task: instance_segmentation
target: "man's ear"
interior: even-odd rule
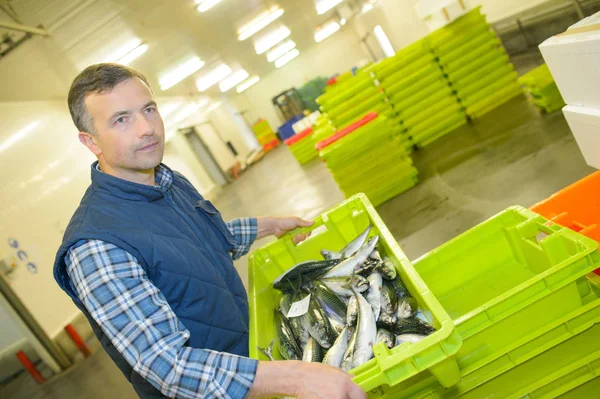
[[[93,153],[97,156],[101,155],[102,151],[97,142],[97,138],[93,135],[87,132],[79,132],[78,136],[81,143],[85,146]]]

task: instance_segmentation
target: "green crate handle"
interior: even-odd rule
[[[308,227],[300,227],[290,231],[283,235],[280,239],[284,241],[286,247],[291,248],[295,247],[311,240],[320,235],[312,235],[308,237],[300,243],[296,244],[293,242],[293,238],[298,234],[302,234],[311,233],[315,230],[323,226],[325,226],[329,230],[328,221],[324,219],[322,215],[313,220],[313,225]]]

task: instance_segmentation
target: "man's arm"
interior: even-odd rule
[[[164,296],[149,279],[137,259],[126,251],[111,244],[96,240],[91,240],[69,250],[66,257],[67,269],[73,287],[89,312],[116,348],[133,368],[167,397],[180,398],[224,397],[229,398],[245,398],[254,382],[258,361],[230,354],[184,346],[190,334],[171,309]]]

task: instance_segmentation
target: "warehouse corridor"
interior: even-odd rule
[[[524,97],[518,97],[475,123],[464,127],[414,154],[421,181],[415,188],[378,207],[379,213],[410,259],[414,259],[505,208],[512,205],[528,206],[594,171],[586,165],[561,113],[540,116]],[[225,219],[250,215],[268,215],[273,208],[278,215],[295,214],[306,217],[313,217],[342,200],[343,196],[323,164],[316,160],[305,168],[293,161],[287,148],[280,146],[247,171],[243,178],[226,187],[215,204]],[[92,358],[44,385],[39,386],[25,373],[0,388],[0,397],[36,399],[83,398],[136,398],[134,391],[97,343],[92,343],[95,352]],[[235,264],[247,284],[247,258],[243,258]]]

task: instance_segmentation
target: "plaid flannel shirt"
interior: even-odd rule
[[[226,353],[184,346],[191,334],[180,321],[167,302],[164,296],[148,278],[139,261],[128,252],[109,243],[98,240],[82,240],[69,249],[65,259],[71,284],[80,299],[115,347],[135,370],[168,397],[177,398],[245,398],[253,383],[258,361]],[[226,225],[237,240],[231,256],[236,260],[248,252],[257,235],[257,223],[255,218],[234,219]],[[173,179],[167,169],[158,166],[156,176],[157,184],[164,187]]]

